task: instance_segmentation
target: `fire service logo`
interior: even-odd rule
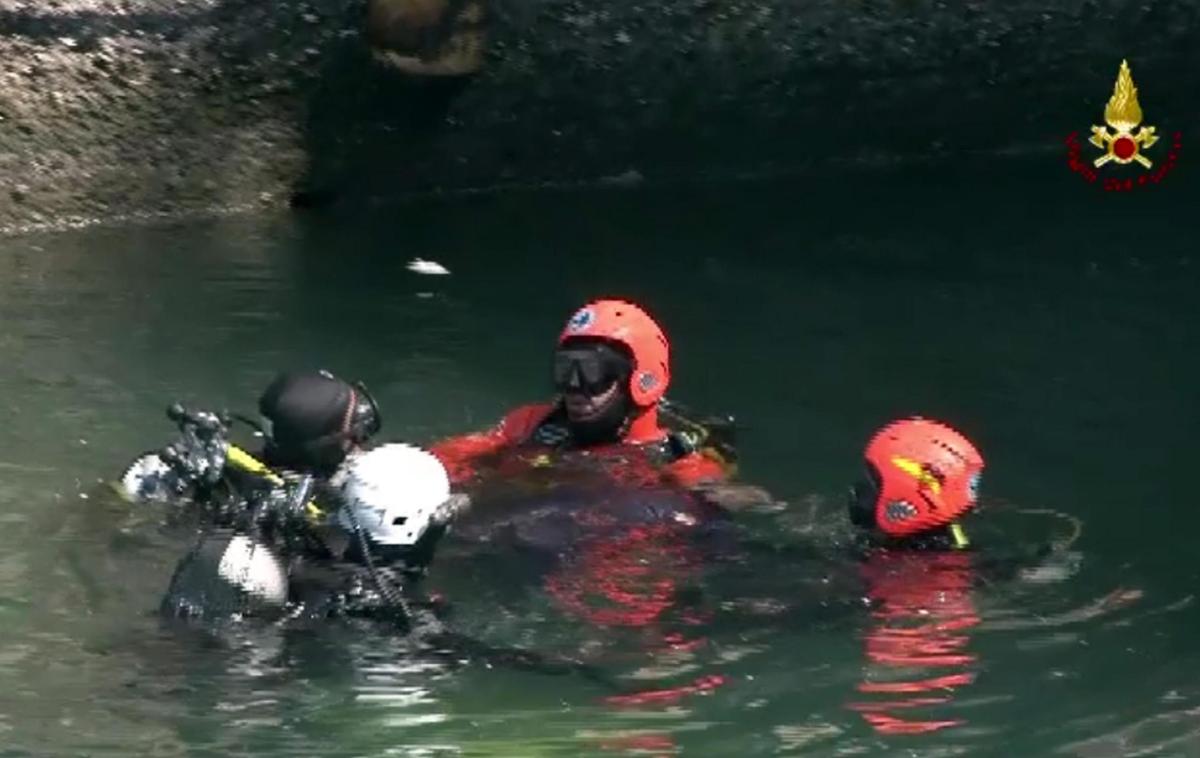
[[[1095,169],[1108,167],[1110,175],[1104,178],[1102,185],[1106,191],[1127,191],[1150,184],[1158,184],[1175,166],[1181,146],[1181,134],[1175,132],[1165,158],[1151,157],[1145,153],[1160,141],[1154,126],[1142,125],[1143,115],[1128,63],[1124,59],[1120,66],[1113,93],[1104,110],[1105,126],[1092,126],[1089,143],[1104,152],[1089,162],[1083,155],[1077,132],[1073,132],[1067,139],[1069,167],[1092,184],[1098,182],[1101,176]],[[1137,176],[1131,176],[1129,170],[1114,169],[1114,164],[1118,167],[1128,167],[1137,172]],[[1163,152],[1162,146],[1155,153]]]

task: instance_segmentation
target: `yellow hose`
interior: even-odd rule
[[[242,470],[259,476],[269,481],[273,484],[280,485],[284,484],[284,479],[274,472],[248,452],[231,443],[227,447],[227,462],[232,465]]]
[[[234,444],[230,443],[227,447],[226,457],[227,463],[237,468],[260,477],[277,486],[285,484],[284,479],[252,455]],[[314,518],[322,516],[324,512],[315,502],[310,501],[305,505],[309,516]]]

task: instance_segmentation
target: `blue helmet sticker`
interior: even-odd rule
[[[979,496],[979,491],[981,479],[981,473],[977,471],[970,479],[968,483],[968,492],[972,502],[976,501]]]
[[[638,378],[638,385],[642,392],[649,392],[657,383],[656,377],[651,372],[641,372]]]
[[[890,522],[896,522],[905,520],[913,517],[917,515],[917,509],[911,504],[903,500],[895,500],[887,503],[885,507],[885,519]]]
[[[568,331],[578,332],[587,328],[594,322],[595,318],[594,312],[588,308],[584,308],[574,314],[569,320],[567,326]]]

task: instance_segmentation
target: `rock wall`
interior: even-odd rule
[[[616,0],[604,6],[577,0],[127,0],[0,0],[0,226],[8,231],[93,220],[227,210],[286,203],[363,202],[416,192],[550,182],[720,176],[931,160],[975,160],[1061,150],[1065,134],[1099,123],[1122,57],[1129,59],[1147,121],[1164,133],[1200,123],[1200,5],[1182,0],[1042,0],[874,0]]]

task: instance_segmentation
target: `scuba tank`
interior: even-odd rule
[[[166,616],[199,619],[226,619],[252,615],[261,617],[276,615],[285,607],[289,596],[289,576],[283,562],[272,548],[252,536],[225,529],[218,529],[203,535],[195,546],[178,564],[160,606],[161,613]]]

